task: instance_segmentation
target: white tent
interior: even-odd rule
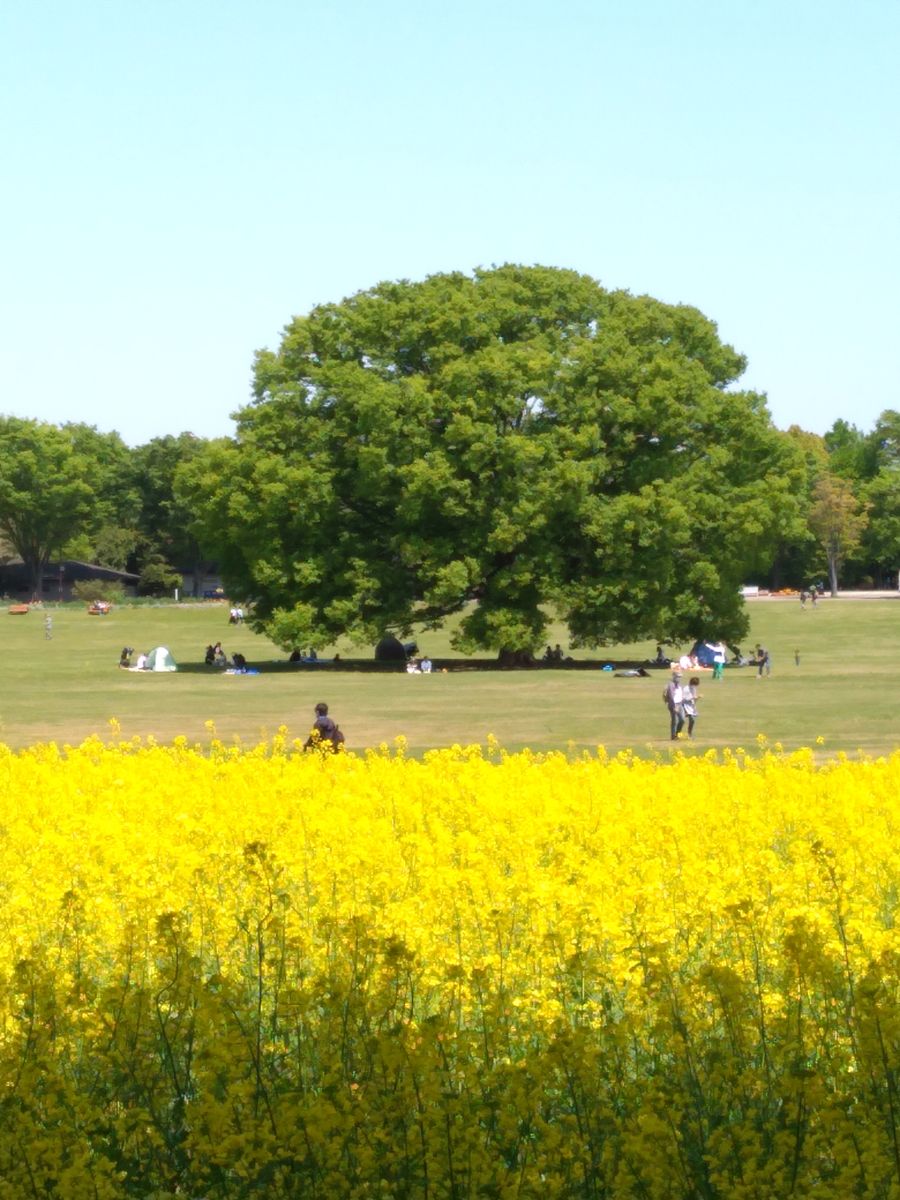
[[[148,655],[145,669],[156,671],[177,671],[177,666],[173,657],[167,648],[160,646],[150,651]]]

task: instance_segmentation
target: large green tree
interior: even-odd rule
[[[61,551],[64,545],[92,521],[97,497],[91,482],[95,475],[93,462],[79,443],[78,431],[70,427],[61,428],[32,420],[0,416],[0,533],[27,565],[32,593],[40,596],[43,571],[50,558]]]
[[[747,630],[738,588],[748,572],[768,568],[776,541],[797,531],[796,490],[803,471],[793,442],[773,427],[761,396],[727,390],[744,368],[744,359],[719,340],[715,326],[695,309],[605,290],[594,280],[563,269],[506,267],[384,284],[291,321],[278,350],[257,355],[254,402],[239,412],[236,442],[218,445],[181,475],[183,492],[217,547],[229,591],[254,601],[257,618],[281,645],[316,642],[346,633],[359,642],[463,610],[457,643],[464,649],[529,650],[542,640],[550,608],[564,616],[575,642],[591,646],[639,636],[681,639],[704,633],[736,638]]]
[[[868,435],[843,419],[838,419],[824,436],[823,442],[828,454],[828,469],[830,474],[857,481],[871,477],[878,468],[877,455],[877,440],[874,432]]]

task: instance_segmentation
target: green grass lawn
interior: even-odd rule
[[[94,732],[107,739],[114,719],[123,738],[151,735],[165,742],[182,733],[191,741],[207,741],[209,721],[222,739],[255,742],[285,724],[291,736],[306,737],[314,703],[323,698],[346,733],[348,749],[362,750],[404,735],[413,754],[432,747],[483,742],[492,733],[508,750],[606,746],[612,752],[628,747],[641,754],[669,754],[668,715],[660,697],[668,673],[654,671],[649,679],[621,679],[601,670],[463,671],[421,676],[287,668],[284,653],[246,627],[228,626],[226,609],[217,604],[114,609],[107,617],[88,616],[83,605],[52,607],[53,638],[46,641],[41,612],[12,617],[0,608],[5,684],[0,702],[0,740],[15,749],[40,741],[76,743]],[[700,716],[693,750],[756,745],[758,734],[791,750],[825,738],[824,753],[883,755],[900,742],[895,686],[900,662],[900,600],[824,599],[814,611],[793,600],[750,600],[751,632],[745,646],[761,640],[773,652],[772,676],[760,682],[754,669],[728,669],[721,684],[702,672]],[[175,674],[125,672],[116,666],[124,645],[146,650],[161,644],[169,647],[181,669]],[[203,667],[204,646],[218,639],[260,669],[259,675],[231,676]],[[420,648],[435,658],[450,656],[447,632],[439,631],[418,637]],[[605,649],[609,659],[653,657],[654,642]],[[321,656],[373,657],[344,645],[319,648]],[[549,642],[567,645],[564,629],[551,628]],[[575,657],[597,659],[601,653],[586,650]]]

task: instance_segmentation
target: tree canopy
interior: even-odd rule
[[[883,410],[870,432],[866,433],[842,419],[837,420],[822,440],[827,455],[824,467],[811,476],[810,526],[826,559],[833,589],[837,584],[839,566],[841,581],[852,586],[896,585],[900,553],[900,413],[893,410]],[[849,526],[837,537],[834,526],[841,511],[849,517]],[[819,480],[828,476],[824,505],[816,490]],[[847,486],[836,491],[834,485],[843,480]]]
[[[91,516],[96,495],[91,482],[94,465],[84,451],[83,427],[58,427],[31,420],[0,416],[0,533],[28,567],[33,594],[40,594],[42,573],[51,556],[60,551],[67,541],[80,532]]]
[[[218,553],[228,590],[254,601],[259,621],[280,645],[322,642],[345,633],[360,642],[463,611],[457,640],[460,648],[526,649],[541,642],[551,609],[567,620],[574,643],[593,646],[644,636],[678,640],[703,634],[737,638],[747,629],[738,588],[750,570],[768,568],[776,543],[800,531],[796,492],[804,471],[794,442],[774,428],[761,395],[728,390],[746,365],[699,310],[603,289],[595,280],[564,269],[508,266],[377,286],[337,304],[324,304],[287,325],[279,351],[257,354],[253,402],[238,413],[236,441],[219,443],[181,470],[181,486]]]
[[[837,595],[840,570],[844,562],[860,544],[868,519],[867,512],[868,504],[857,499],[851,485],[841,476],[824,474],[816,483],[813,494],[814,502],[809,515],[810,527],[821,544],[827,559],[831,591],[832,595]]]
[[[203,548],[195,535],[194,515],[190,504],[180,500],[175,491],[176,476],[181,465],[189,462],[203,451],[207,444],[205,440],[186,432],[176,436],[170,435],[153,439],[133,452],[138,475],[141,506],[139,523],[143,538],[142,576],[157,590],[170,590],[175,584],[176,575],[165,564],[192,568],[194,595],[199,594],[204,558]]]

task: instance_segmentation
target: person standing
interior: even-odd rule
[[[44,619],[45,640],[52,640],[52,631],[53,627],[52,616],[48,612]]]
[[[724,669],[727,657],[727,651],[725,645],[720,641],[713,646],[713,681],[724,679]]]
[[[699,698],[699,677],[692,677],[682,691],[682,705],[683,713],[687,723],[687,734],[689,738],[693,738],[694,727],[698,715],[697,702]]]
[[[681,681],[681,672],[676,670],[673,674],[663,693],[663,699],[669,710],[670,716],[670,739],[676,741],[684,725],[683,692]]]
[[[771,672],[771,657],[768,649],[757,643],[756,650],[756,662],[758,670],[757,678],[762,678],[764,674],[768,677]]]

